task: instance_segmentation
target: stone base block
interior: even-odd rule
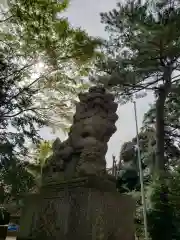
[[[94,177],[87,177],[59,184],[49,185],[43,187],[40,194],[32,195],[27,197],[25,207],[21,217],[20,226],[20,231],[17,239],[20,240],[97,240],[130,240],[134,239],[134,230],[133,217],[135,206],[134,201],[129,196],[121,195],[115,190],[115,184],[111,181]]]

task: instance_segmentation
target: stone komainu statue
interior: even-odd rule
[[[105,173],[106,166],[105,155],[107,151],[107,144],[109,140],[112,135],[116,130],[115,122],[117,121],[118,117],[116,113],[117,107],[117,103],[114,102],[114,98],[112,94],[106,92],[104,88],[100,87],[93,87],[89,89],[89,92],[79,94],[79,98],[80,102],[77,103],[76,108],[76,112],[73,120],[73,124],[70,130],[69,135],[67,140],[61,143],[60,139],[56,139],[53,145],[53,154],[44,169],[44,179],[52,179],[55,174],[58,178],[60,176],[65,179],[67,178],[71,178],[80,174],[95,174],[97,175]]]

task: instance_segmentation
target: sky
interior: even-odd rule
[[[73,27],[80,27],[86,30],[89,35],[94,36],[99,36],[107,39],[107,34],[104,30],[104,26],[100,22],[100,17],[99,12],[106,12],[112,10],[116,6],[117,0],[72,0],[69,8],[65,15],[67,16],[70,22]],[[116,123],[117,130],[115,134],[111,138],[108,144],[108,151],[106,155],[107,167],[110,167],[112,164],[112,155],[115,155],[117,160],[119,159],[119,155],[120,149],[123,143],[132,139],[136,134],[134,112],[132,103],[128,103],[125,105],[118,107],[117,113],[119,117],[118,121]],[[153,100],[153,95],[150,93],[148,93],[147,97],[137,100],[137,108],[138,124],[139,128],[141,127],[144,113],[148,110],[149,105]],[[54,139],[55,137],[59,137],[62,141],[65,137],[63,133],[57,133],[53,135],[48,128],[40,129],[40,133],[43,138],[47,140]]]

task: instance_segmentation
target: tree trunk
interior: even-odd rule
[[[158,90],[158,95],[156,103],[156,171],[158,174],[158,176],[160,172],[165,172],[166,166],[166,160],[164,155],[165,153],[164,143],[165,137],[165,125],[164,121],[165,115],[164,106],[165,108],[165,102],[168,95],[170,91],[171,87],[171,79],[172,69],[170,66],[167,70],[167,67],[164,72],[164,76],[163,77],[165,84],[161,85]]]
[[[156,103],[156,172],[163,171],[165,170],[165,166],[164,149],[164,138],[165,134],[164,127],[164,110],[165,100],[166,100],[164,88],[159,88],[158,93],[158,97]]]

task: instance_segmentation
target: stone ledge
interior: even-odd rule
[[[46,186],[42,189],[42,194],[32,196],[28,198],[21,218],[20,231],[17,240],[54,240],[53,237],[45,237],[48,230],[48,235],[53,235],[51,232],[57,236],[56,239],[76,240],[90,240],[95,239],[94,234],[99,232],[99,226],[103,231],[105,236],[102,240],[107,240],[111,231],[117,235],[116,239],[132,240],[132,236],[134,231],[133,218],[134,207],[135,205],[131,197],[127,196],[123,196],[116,191],[115,183],[115,179],[109,179],[109,177],[86,176],[55,184]]]
[[[42,187],[41,192],[48,191],[46,190],[55,191],[63,189],[70,189],[80,187],[96,189],[102,191],[112,192],[116,192],[116,180],[114,177],[108,176],[108,175],[104,177],[90,175],[88,176],[73,178],[70,180],[51,183],[47,184]]]

